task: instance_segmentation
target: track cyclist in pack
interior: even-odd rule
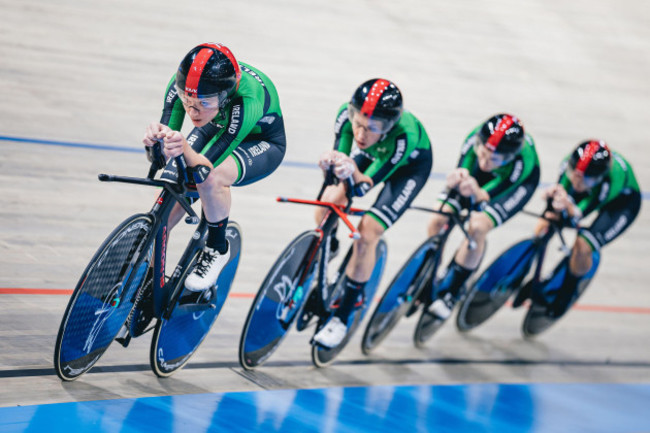
[[[553,210],[562,213],[575,224],[592,212],[599,212],[589,228],[580,228],[569,261],[569,268],[556,302],[552,302],[550,312],[557,317],[564,313],[582,278],[591,270],[593,262],[593,254],[599,254],[602,247],[611,242],[630,226],[640,211],[641,201],[640,189],[631,166],[620,154],[611,151],[605,141],[592,139],[582,142],[561,162],[561,173],[557,184],[549,187],[545,192],[545,198],[551,198]],[[548,228],[549,222],[541,218],[536,228],[536,235],[542,235]],[[554,214],[550,212],[546,216],[552,219]]]
[[[384,181],[384,186],[370,210],[363,216],[358,228],[361,238],[354,243],[353,252],[342,283],[344,291],[334,315],[313,338],[317,343],[330,348],[337,346],[346,335],[348,318],[355,309],[364,304],[364,286],[370,277],[375,261],[375,248],[382,234],[397,221],[420,191],[429,177],[432,165],[432,153],[430,141],[424,127],[416,117],[408,111],[403,111],[402,94],[395,84],[385,79],[372,79],[363,83],[354,93],[350,102],[342,105],[336,118],[334,149],[323,154],[318,162],[323,171],[333,167],[335,175],[342,180],[352,176],[356,185],[355,196],[362,196],[371,188]],[[344,183],[328,187],[321,200],[343,204],[345,200]],[[325,211],[320,209],[316,213],[317,222],[322,220]],[[335,238],[330,241],[338,245]]]
[[[279,166],[285,154],[286,140],[283,120],[277,92],[271,80],[259,70],[247,64],[238,62],[228,48],[220,44],[209,43],[196,46],[185,56],[168,85],[161,120],[148,125],[143,142],[149,148],[158,140],[164,140],[164,155],[169,159],[183,154],[202,203],[202,212],[208,223],[208,233],[205,245],[185,283],[188,290],[198,292],[209,289],[216,281],[229,256],[229,248],[225,237],[231,203],[230,187],[247,185],[268,176]],[[186,113],[195,127],[186,138],[179,132]],[[163,178],[176,178],[177,172],[173,158],[163,171]],[[177,203],[169,222],[175,225],[185,213]]]
[[[448,318],[460,296],[463,285],[479,265],[484,253],[487,235],[490,230],[501,225],[522,209],[532,196],[538,184],[540,176],[539,162],[532,137],[524,131],[524,127],[518,118],[509,114],[496,114],[473,130],[465,140],[458,165],[447,177],[447,190],[440,195],[440,202],[448,197],[442,211],[459,211],[461,207],[470,205],[472,202],[482,210],[471,215],[467,232],[476,244],[474,248],[470,248],[470,242],[466,239],[457,251],[441,280],[437,282],[428,312],[443,320]],[[438,233],[448,221],[446,216],[434,213],[428,227],[428,235],[432,236]],[[459,191],[460,196],[448,195],[451,190]]]

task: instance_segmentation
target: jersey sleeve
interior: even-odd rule
[[[175,85],[175,74],[169,82],[165,94],[165,98],[160,123],[166,125],[171,129],[179,132],[182,126],[185,114],[185,110],[179,97]]]
[[[408,140],[408,136],[406,132],[405,132],[394,137],[395,145],[390,147],[394,150],[385,158],[377,158],[364,170],[364,174],[370,177],[375,185],[389,178],[402,162],[408,158],[407,148]]]
[[[526,134],[525,139],[524,147],[514,161],[496,172],[497,176],[481,187],[489,194],[491,199],[496,199],[501,196],[509,194],[520,185],[539,181],[539,162],[532,137]]]
[[[334,145],[334,149],[350,156],[353,142],[353,134],[346,103],[341,106],[337,115],[334,128],[335,138]]]
[[[203,153],[215,166],[220,164],[251,132],[263,115],[263,104],[251,98],[237,97],[231,102],[228,121],[221,129],[215,128],[215,135],[201,153]]]

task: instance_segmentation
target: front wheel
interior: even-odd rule
[[[150,364],[153,372],[159,377],[168,377],[183,367],[197,350],[209,332],[217,318],[227,298],[237,271],[242,249],[242,242],[241,229],[237,223],[229,222],[226,233],[230,251],[230,258],[218,277],[216,284],[212,289],[199,295],[199,299],[190,304],[184,304],[185,297],[194,298],[197,294],[188,294],[185,288],[185,296],[181,295],[178,299],[168,319],[160,318],[156,324],[150,350]],[[185,279],[191,270],[199,251],[184,268],[182,276],[178,280],[178,284],[184,284]]]
[[[55,371],[62,380],[70,381],[77,378],[89,370],[105,352],[127,319],[132,308],[137,290],[141,287],[148,267],[147,252],[153,241],[153,220],[150,215],[140,214],[129,218],[119,225],[108,237],[97,251],[82,275],[70,299],[59,328],[55,347],[54,360]]]
[[[374,311],[366,327],[362,340],[362,352],[368,356],[388,335],[396,325],[400,319],[410,311],[415,301],[419,299],[421,291],[425,286],[426,268],[432,256],[433,242],[429,238],[416,249],[398,272],[386,290]]]
[[[456,320],[456,327],[463,332],[468,331],[482,324],[501,308],[511,296],[518,289],[529,270],[535,257],[537,245],[533,239],[528,239],[517,243],[510,247],[491,263],[472,285],[466,298],[461,302]]]
[[[373,270],[369,279],[365,286],[365,302],[363,306],[354,312],[348,320],[348,327],[346,335],[340,344],[332,348],[328,348],[315,344],[312,347],[312,361],[315,366],[321,368],[329,365],[347,344],[354,333],[361,323],[368,308],[369,303],[372,301],[380,282],[385,266],[387,255],[387,246],[384,240],[381,238],[376,248],[376,261]],[[341,275],[345,275],[343,269]],[[321,328],[319,327],[316,332]]]
[[[321,236],[315,229],[303,233],[294,239],[284,250],[269,271],[258,292],[249,311],[240,339],[239,352],[239,360],[242,367],[248,370],[255,368],[267,360],[283,340],[309,294],[312,285]]]

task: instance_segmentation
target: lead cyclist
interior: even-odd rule
[[[185,281],[186,289],[201,293],[214,285],[230,254],[226,233],[231,204],[231,187],[251,184],[271,174],[280,164],[285,154],[286,138],[279,98],[273,82],[261,71],[250,65],[238,61],[227,47],[221,44],[207,43],[196,46],[184,57],[167,87],[161,121],[151,123],[146,129],[143,142],[149,150],[159,139],[164,141],[164,154],[169,161],[163,173],[162,178],[175,179],[178,175],[174,157],[184,155],[202,204],[202,210],[208,225],[207,239],[194,268]],[[170,217],[170,226],[176,225],[185,212],[177,203]],[[186,139],[180,132],[186,113],[194,126]]]

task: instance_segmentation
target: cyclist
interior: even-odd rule
[[[189,291],[202,292],[214,285],[220,272],[229,259],[229,249],[225,235],[231,203],[230,187],[247,185],[268,176],[279,166],[285,154],[286,140],[283,119],[275,86],[265,74],[252,66],[238,62],[227,47],[221,44],[207,43],[196,46],[184,57],[167,87],[161,121],[149,124],[142,142],[149,148],[158,140],[164,140],[164,154],[169,159],[183,154],[201,200],[203,214],[208,224],[207,240],[194,268],[184,283]],[[176,179],[178,173],[173,158],[165,167],[163,178]],[[185,213],[177,203],[170,217],[170,225],[175,225]],[[186,138],[180,132],[186,113],[194,127]]]
[[[558,183],[549,187],[545,192],[545,198],[550,199],[554,210],[561,213],[576,224],[592,212],[597,212],[597,216],[588,228],[580,228],[570,256],[568,272],[556,300],[550,306],[550,312],[557,317],[564,313],[583,276],[589,272],[592,266],[593,253],[599,253],[602,247],[611,242],[630,226],[640,211],[641,201],[640,189],[631,166],[620,154],[611,151],[606,143],[601,140],[592,139],[581,142],[562,162]],[[548,228],[549,224],[548,220],[540,219],[536,228],[536,235],[542,235]],[[556,215],[550,211],[546,216],[552,218]]]
[[[423,125],[412,113],[403,110],[402,94],[395,84],[385,79],[372,79],[360,84],[349,101],[340,106],[335,123],[335,136],[334,149],[326,152],[320,157],[319,165],[324,171],[333,166],[334,173],[340,180],[352,176],[356,184],[355,195],[362,196],[371,188],[383,182],[384,186],[370,210],[362,217],[358,229],[362,237],[353,244],[353,252],[343,280],[343,294],[336,304],[335,314],[314,337],[315,341],[326,347],[336,347],[347,334],[347,322],[352,312],[364,304],[364,286],[369,279],[375,262],[375,249],[382,234],[398,220],[422,188],[429,177],[432,165],[432,153],[430,141]],[[345,191],[343,183],[326,188],[322,200],[345,204]],[[326,210],[317,209],[316,220],[320,223]]]
[[[449,317],[465,282],[478,267],[483,256],[488,232],[503,224],[523,208],[532,196],[539,182],[540,174],[539,162],[532,137],[526,133],[520,119],[510,114],[501,113],[493,116],[474,129],[464,141],[458,166],[446,178],[446,191],[439,196],[439,208],[447,212],[458,211],[463,207],[474,207],[482,210],[471,214],[467,232],[475,243],[470,249],[470,241],[466,239],[460,246],[442,278],[434,284],[431,304],[427,307],[430,313],[443,320]],[[435,213],[428,226],[428,235],[433,236],[443,228],[449,218]]]

